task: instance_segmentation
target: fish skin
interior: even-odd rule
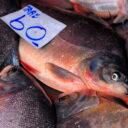
[[[41,73],[34,73],[30,71],[34,76],[43,82],[47,85],[65,93],[70,93],[74,92],[88,89],[92,89],[99,92],[107,93],[114,96],[118,96],[122,95],[127,94],[127,88],[128,86],[123,79],[121,83],[113,83],[113,81],[109,80],[105,82],[100,76],[100,72],[99,75],[97,70],[101,63],[101,67],[106,65],[105,72],[109,71],[110,75],[113,70],[118,69],[120,73],[122,73],[121,77],[127,77],[126,64],[122,44],[122,39],[109,29],[97,22],[93,20],[77,15],[71,14],[67,14],[51,9],[43,8],[43,12],[66,24],[68,26],[46,46],[38,50],[37,50],[28,44],[23,40],[21,40],[19,48],[20,56],[21,61],[24,62],[31,67],[35,69]],[[89,65],[94,64],[94,69],[96,69],[96,73],[92,68],[93,71],[89,71]],[[115,68],[111,67],[111,65],[115,65]],[[24,49],[28,49],[25,52]],[[36,61],[33,59],[36,58]],[[22,64],[25,66],[27,65]],[[108,70],[106,69],[111,68]],[[94,77],[99,76],[100,77]]]
[[[8,90],[0,95],[0,127],[3,128],[50,128],[54,128],[55,126],[55,115],[54,108],[50,101],[46,95],[46,94],[39,90],[36,86],[37,82],[24,70],[22,68],[16,67],[11,67],[6,67],[0,76],[0,86],[1,84],[4,85],[3,89],[5,86],[9,88]],[[1,93],[1,89],[0,87],[0,91]]]
[[[1,20],[0,21],[0,41],[1,39],[0,44],[0,65],[1,69],[9,64],[19,65],[18,54],[18,44],[19,40],[18,35]],[[1,0],[0,14],[0,18],[1,17],[8,14],[13,12],[17,10],[18,8],[17,4],[16,4],[15,0]]]

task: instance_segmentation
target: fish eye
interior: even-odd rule
[[[114,72],[111,77],[112,80],[117,81],[119,80],[121,76],[119,72]]]

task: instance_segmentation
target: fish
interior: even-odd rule
[[[114,18],[113,23],[119,23],[124,22],[127,18],[128,20],[128,1],[126,0],[69,0],[74,4],[74,8],[76,12],[81,14],[84,15],[86,13],[92,13],[100,17],[105,19],[110,18]]]
[[[123,40],[110,29],[107,28],[103,25],[93,20],[79,15],[71,14],[64,13],[54,9],[46,7],[42,8],[43,12],[67,25],[67,27],[59,34],[48,44],[40,49],[37,49],[32,46],[23,39],[20,40],[19,49],[19,53],[20,61],[24,68],[32,74],[39,80],[48,86],[63,93],[59,97],[76,92],[78,93],[78,97],[76,101],[76,105],[84,97],[90,95],[95,95],[95,93],[101,93],[115,97],[118,97],[127,102],[128,87],[127,78],[127,66],[126,59],[124,55],[124,49],[122,46],[122,42]],[[80,106],[82,107],[75,111],[78,112],[85,108],[83,105]]]
[[[19,37],[18,35],[1,20],[0,21],[0,27],[1,25],[0,34],[0,68],[1,70],[8,65],[11,64],[18,66],[19,64],[18,53]],[[16,0],[1,0],[0,15],[0,17],[7,15],[9,13],[11,13],[18,10],[19,7],[18,6],[16,2],[14,1]]]
[[[0,76],[0,127],[3,128],[51,128],[55,128],[55,123],[56,117],[54,107],[50,99],[46,94],[44,90],[40,86],[34,78],[29,74],[21,67],[16,66],[8,65],[1,71]]]
[[[94,106],[91,108],[85,110],[72,116],[65,117],[65,115],[66,109],[64,108],[72,109],[71,104],[69,106],[69,102],[75,102],[75,98],[73,99],[71,95],[69,95],[65,98],[59,99],[60,100],[56,102],[57,117],[58,122],[57,124],[57,128],[109,128],[127,128],[128,124],[128,112],[127,108],[122,107],[122,106],[111,101],[107,99],[102,97],[98,97],[100,102],[95,106]],[[90,100],[95,101],[95,97],[89,97]],[[69,107],[66,107],[67,106]]]

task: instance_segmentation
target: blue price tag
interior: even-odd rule
[[[0,18],[8,25],[17,33],[29,43],[33,45],[33,46],[37,48],[41,48],[42,47],[48,43],[57,35],[66,27],[66,25],[59,21],[43,13],[39,10],[33,6],[31,5],[29,5],[24,8],[18,11],[7,15]]]

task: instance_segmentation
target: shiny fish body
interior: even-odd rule
[[[52,40],[49,44],[42,48],[37,50],[27,43],[25,40],[21,39],[19,49],[20,58],[21,62],[26,69],[30,72],[38,79],[47,85],[66,94],[77,92],[81,95],[83,90],[85,94],[87,89],[96,90],[94,91],[106,93],[114,96],[118,96],[122,95],[127,94],[128,90],[127,91],[128,86],[126,81],[127,77],[126,65],[123,51],[123,47],[121,45],[122,40],[110,30],[98,23],[94,21],[78,15],[71,14],[67,14],[51,9],[43,8],[43,12],[53,17],[67,25],[66,29],[61,32],[56,38]],[[121,81],[118,82],[111,80],[111,76],[105,77],[107,74],[111,75],[114,73],[113,71],[121,73]],[[105,70],[98,70],[100,65]],[[114,77],[118,76],[118,74],[114,74]],[[115,65],[114,67],[111,65]],[[100,77],[104,77],[104,79]],[[98,77],[97,72],[99,75]],[[120,71],[115,71],[118,70]]]
[[[113,22],[113,23],[117,23],[122,22],[126,19],[128,18],[128,1],[126,0],[69,0],[74,3],[75,10],[79,13],[84,14],[87,12],[91,12],[98,16],[103,17],[101,18],[105,18],[116,17]]]
[[[43,90],[42,88],[42,91],[38,89],[39,85],[38,84],[26,71],[21,68],[11,66],[7,66],[1,71],[0,76],[0,128],[48,128],[54,128],[55,126],[55,115],[53,107],[50,100]]]

